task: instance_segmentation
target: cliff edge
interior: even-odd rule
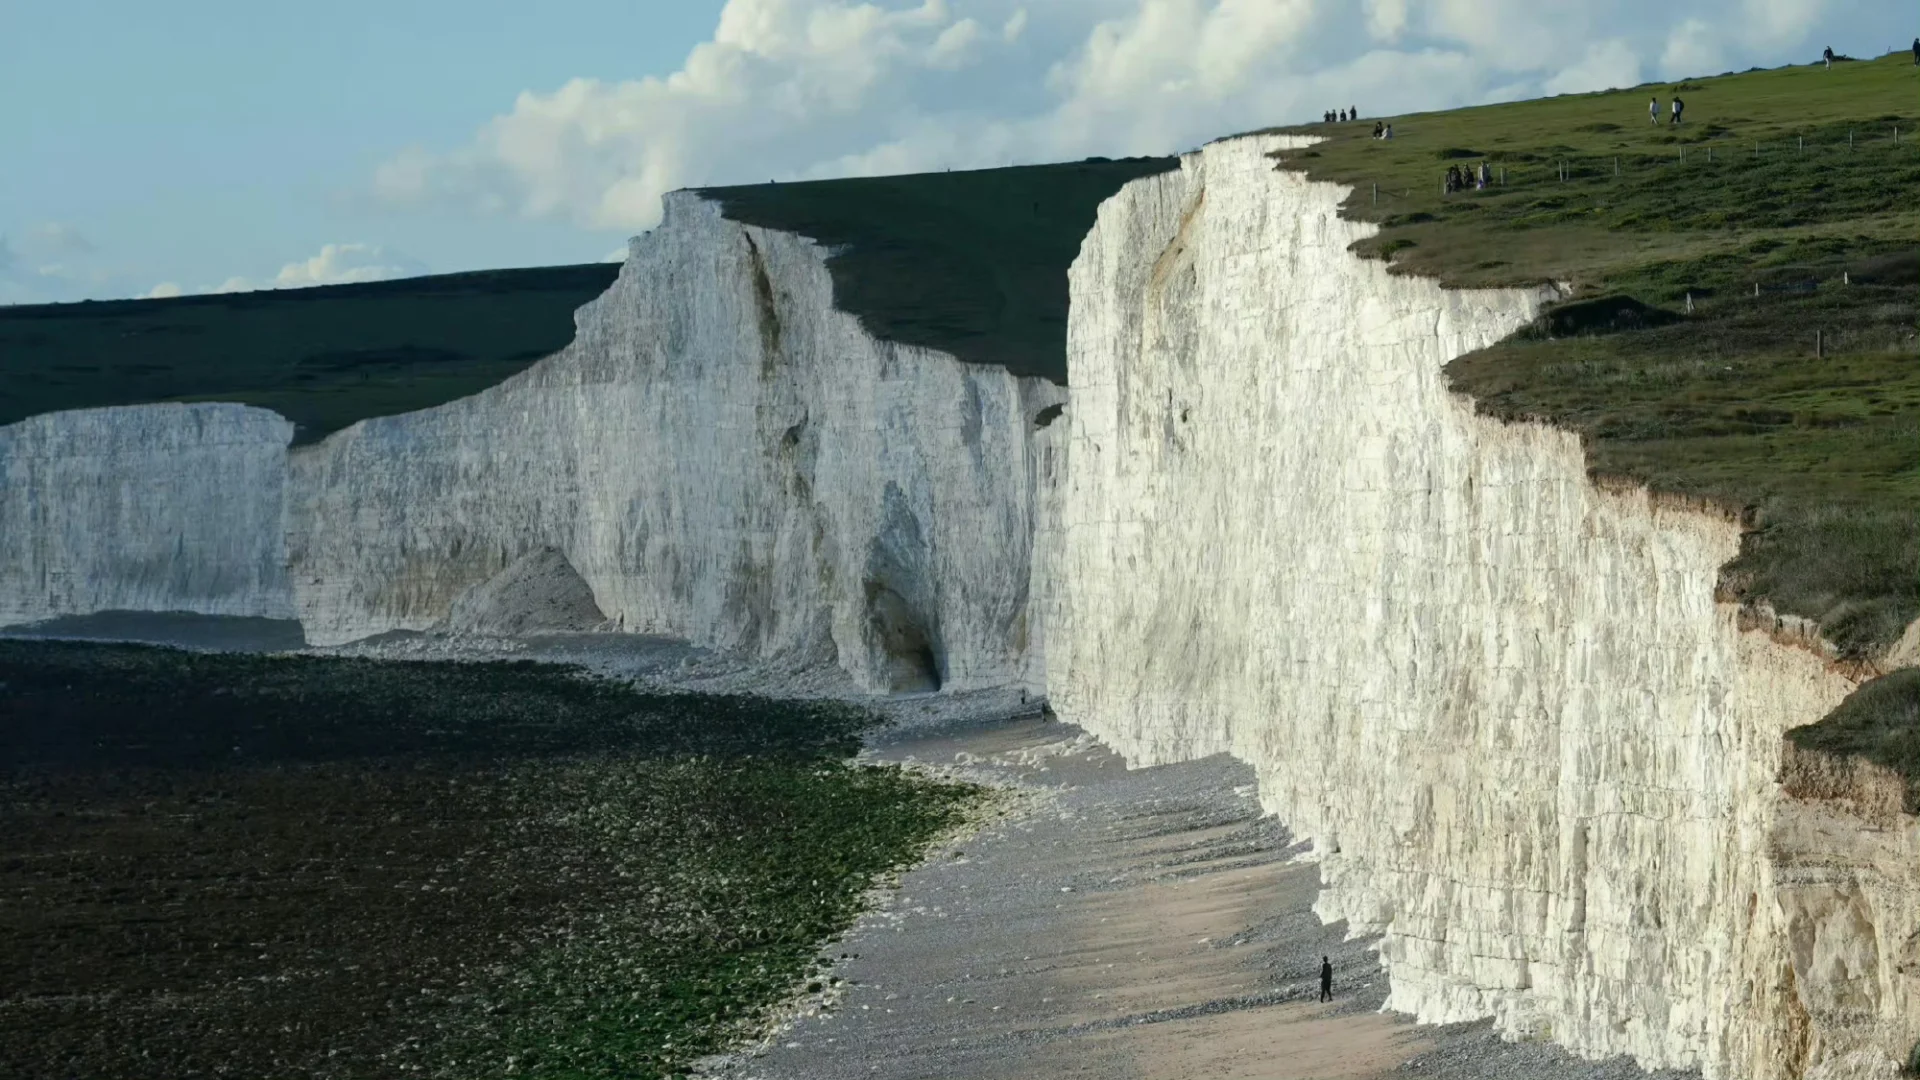
[[[1106,205],[1072,272],[1067,484],[1055,543],[1058,609],[1050,613],[1049,690],[1056,709],[1143,764],[1229,752],[1257,767],[1264,806],[1313,843],[1327,884],[1317,910],[1381,941],[1395,1007],[1437,1023],[1492,1015],[1509,1036],[1548,1038],[1588,1055],[1630,1054],[1647,1067],[1701,1067],[1709,1077],[1890,1076],[1920,1030],[1913,1005],[1914,819],[1871,821],[1806,804],[1778,785],[1786,729],[1822,717],[1854,688],[1853,677],[1821,656],[1743,627],[1737,607],[1714,601],[1719,569],[1740,550],[1738,522],[1634,489],[1605,490],[1590,482],[1579,438],[1568,431],[1483,417],[1445,385],[1444,364],[1529,322],[1545,297],[1531,290],[1449,290],[1348,253],[1378,227],[1340,217],[1346,189],[1275,168],[1271,155],[1302,140],[1266,135],[1213,144],[1186,159],[1179,174],[1135,182]]]

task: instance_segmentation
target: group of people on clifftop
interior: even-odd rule
[[[1359,119],[1357,108],[1350,108],[1342,110],[1329,110],[1323,114],[1323,122],[1329,123],[1338,122],[1348,122]]]
[[[1449,194],[1465,189],[1470,186],[1482,191],[1493,183],[1493,175],[1490,163],[1482,160],[1477,169],[1471,167],[1464,169],[1457,165],[1449,167],[1444,182],[1444,191]]]

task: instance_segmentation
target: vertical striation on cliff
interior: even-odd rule
[[[520,595],[530,557],[552,583],[576,579],[568,610],[600,613],[615,629],[664,634],[791,664],[837,663],[873,690],[980,687],[1029,681],[1030,552],[1036,520],[1036,417],[1065,401],[1064,387],[874,338],[835,306],[823,250],[803,237],[737,224],[693,193],[674,193],[661,227],[634,242],[616,284],[578,314],[575,342],[500,386],[435,409],[361,422],[314,445],[287,451],[291,428],[272,413],[235,406],[143,406],[48,415],[0,429],[0,522],[6,523],[2,623],[113,609],[298,617],[310,642],[331,645],[388,631],[468,626],[467,612],[487,608],[487,625],[514,625],[498,597]]]
[[[1588,480],[1578,438],[1561,430],[1484,420],[1445,386],[1442,365],[1527,323],[1545,297],[1530,291],[1448,291],[1348,253],[1374,227],[1340,219],[1343,189],[1276,170],[1269,154],[1296,146],[1284,138],[1252,137],[1210,145],[1169,175],[1135,182],[1106,204],[1071,273],[1069,469],[1054,539],[1057,604],[1048,631],[1050,696],[1059,712],[1147,764],[1228,752],[1257,766],[1265,806],[1314,843],[1326,877],[1320,912],[1381,939],[1395,1007],[1432,1022],[1492,1016],[1508,1034],[1550,1038],[1588,1055],[1632,1054],[1647,1066],[1703,1067],[1710,1076],[1780,1076],[1888,1068],[1904,1018],[1898,994],[1861,991],[1859,1006],[1891,1017],[1873,1042],[1808,1027],[1793,980],[1792,926],[1825,927],[1823,951],[1875,952],[1871,926],[1888,918],[1848,899],[1843,917],[1797,916],[1772,863],[1783,730],[1823,716],[1852,686],[1818,656],[1739,629],[1736,611],[1713,600],[1719,567],[1738,551],[1737,525],[1636,491],[1601,490]]]
[[[287,455],[293,425],[270,411],[232,404],[169,404],[80,410],[34,417],[0,428],[0,626],[105,610],[171,611],[284,619],[293,617],[281,523]]]
[[[301,619],[315,641],[341,641],[393,628],[424,629],[443,619],[456,600],[529,552],[550,548],[573,566],[613,625],[797,663],[838,661],[864,685],[881,690],[1002,685],[1022,677],[1036,489],[1031,482],[1034,417],[1066,396],[1050,382],[874,339],[835,307],[821,248],[804,238],[729,222],[714,204],[681,192],[669,197],[663,226],[636,241],[615,286],[580,312],[575,343],[501,386],[434,410],[362,423],[292,457],[290,547]]]

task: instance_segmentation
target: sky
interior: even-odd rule
[[[1600,89],[1814,59],[1825,44],[1860,57],[1907,45],[1920,26],[1913,0],[555,0],[332,0],[320,5],[228,0],[0,0],[0,304],[292,287],[474,269],[586,262],[619,257],[626,238],[658,223],[661,193],[681,187],[975,167],[1188,150],[1214,137],[1354,106],[1369,116]]]

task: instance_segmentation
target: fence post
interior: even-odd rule
[[[1848,143],[1850,151],[1853,149],[1854,141],[1854,133],[1850,128],[1848,139]]]
[[[1800,153],[1804,153],[1804,136],[1800,136],[1798,139],[1798,149]]]
[[[1850,271],[1843,271],[1843,285],[1850,286]]]
[[[1378,203],[1378,187],[1377,182],[1372,184],[1372,202],[1376,207]]]
[[[1685,296],[1685,310],[1687,314],[1693,314],[1694,308],[1693,299],[1689,290]]]
[[[1713,149],[1710,145],[1707,149],[1707,159],[1710,164],[1713,160]]]
[[[1823,359],[1823,338],[1821,330],[1816,330],[1816,359]]]
[[[1753,294],[1757,299],[1760,295],[1760,284],[1756,281],[1753,287]]]
[[[1620,174],[1620,170],[1619,159],[1616,155],[1614,159],[1614,174],[1617,178]]]
[[[1506,167],[1503,166],[1500,171],[1501,181],[1500,180],[1502,187],[1506,186]]]

